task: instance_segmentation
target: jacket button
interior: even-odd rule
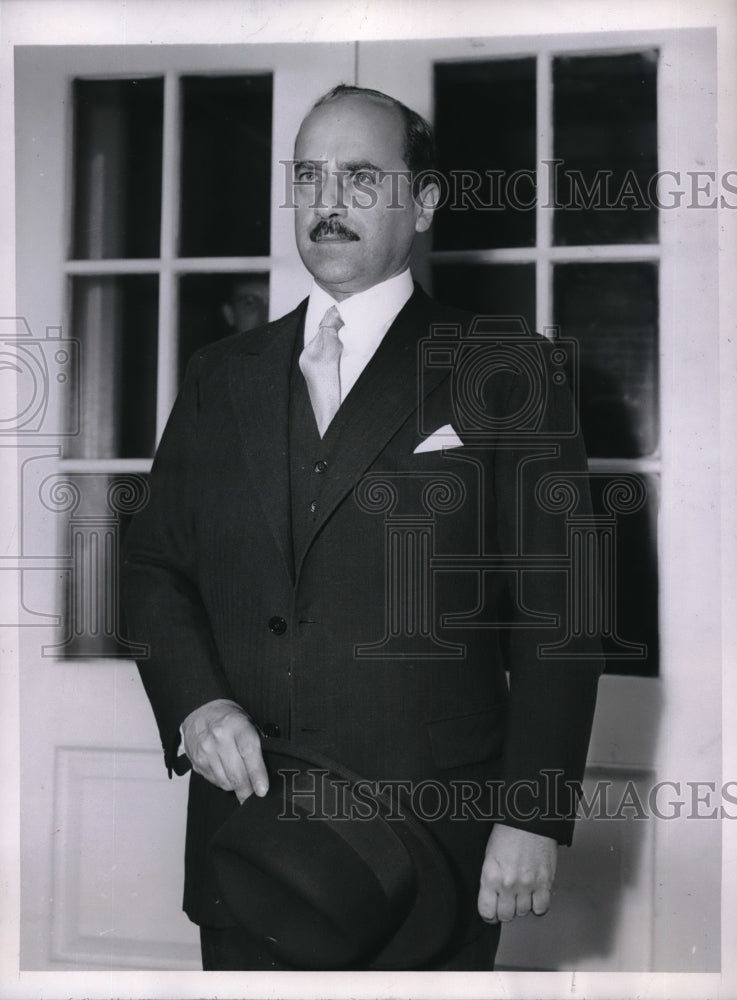
[[[327,462],[324,460],[318,460],[314,466],[314,471],[318,473],[323,473],[327,468]]]
[[[269,629],[276,635],[281,635],[285,633],[287,629],[287,622],[281,616],[274,616],[269,619],[268,624]]]
[[[265,736],[274,738],[278,738],[281,734],[281,730],[279,725],[273,722],[269,722],[264,724],[263,728],[263,732]]]

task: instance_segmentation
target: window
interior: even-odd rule
[[[658,672],[657,503],[660,473],[658,376],[659,286],[658,211],[646,192],[657,169],[657,50],[648,49],[612,54],[556,54],[434,63],[434,116],[439,165],[447,177],[430,256],[433,291],[441,300],[482,313],[522,316],[530,329],[577,339],[579,349],[580,417],[590,462],[595,513],[604,514],[606,491],[614,476],[626,472],[637,476],[647,496],[644,508],[616,520],[615,632],[605,643],[610,672],[655,676]]]
[[[76,460],[91,460],[95,472],[80,470],[88,510],[100,518],[99,531],[79,530],[80,510],[71,512],[67,536],[75,541],[81,561],[69,576],[65,602],[70,631],[58,648],[59,656],[116,656],[125,651],[118,622],[103,610],[106,590],[116,586],[117,559],[104,558],[105,548],[117,544],[126,520],[104,502],[116,486],[116,472],[146,473],[190,356],[195,350],[231,332],[243,332],[268,320],[269,302],[273,73],[234,75],[179,75],[122,79],[76,79],[73,85],[73,204],[67,270],[71,336],[81,342],[79,384],[70,386],[69,401],[81,396],[82,433],[67,438],[65,457],[74,469]]]

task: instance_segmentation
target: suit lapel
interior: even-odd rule
[[[296,338],[303,332],[306,299],[296,310],[259,332],[245,335],[243,349],[233,357],[229,377],[230,394],[241,434],[242,452],[261,497],[264,514],[289,572],[293,573],[291,530],[289,454],[289,394],[291,365]]]
[[[297,554],[296,575],[312,541],[338,505],[351,490],[397,431],[418,408],[420,400],[436,387],[448,374],[448,370],[439,368],[424,372],[421,385],[419,377],[419,344],[430,335],[433,320],[432,303],[417,286],[415,292],[399,314],[333,420],[323,440],[325,456],[334,472],[326,483],[319,510],[303,552]]]

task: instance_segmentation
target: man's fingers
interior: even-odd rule
[[[193,768],[207,780],[224,790],[231,790],[232,787],[222,765],[221,761],[216,756],[208,757],[202,756],[192,762]]]
[[[238,765],[235,769],[216,756],[212,756],[198,764],[194,764],[195,770],[213,784],[225,791],[234,791],[240,804],[244,801],[254,792],[246,769],[240,757],[238,757]]]
[[[509,892],[501,892],[497,894],[496,914],[499,921],[504,922],[512,921],[516,914],[516,898],[514,894]]]
[[[232,754],[219,756],[213,753],[192,762],[194,769],[210,782],[225,791],[234,791],[240,803],[246,800],[254,791],[245,765],[233,744]]]
[[[549,888],[541,888],[534,891],[532,895],[532,909],[535,914],[541,916],[545,914],[549,910],[551,903],[551,893]]]
[[[236,747],[243,762],[249,779],[249,784],[258,796],[263,796],[267,793],[269,786],[268,774],[264,761],[260,741],[257,734],[244,729],[239,731],[236,735],[235,741]]]
[[[254,791],[259,795],[265,795],[268,789],[268,777],[261,750],[259,732],[248,717],[237,704],[224,699],[217,699],[190,713],[182,726],[185,750],[194,769],[212,783],[224,790],[235,792],[240,803],[246,800]]]
[[[477,906],[480,915],[485,922],[490,923],[497,923],[497,918],[496,910],[497,902],[497,894],[494,892],[488,892],[480,891]]]
[[[233,783],[233,790],[235,793],[240,804],[241,804],[253,794],[254,789],[247,773],[240,784]]]
[[[229,746],[224,746],[220,752],[220,757],[227,782],[227,790],[235,791],[240,803],[249,797],[253,790],[246,767],[234,742]]]
[[[219,746],[219,755],[229,783],[229,790],[233,790],[241,803],[254,793],[261,796],[265,794],[268,788],[268,779],[260,745],[260,737],[251,723],[244,718],[241,725],[237,725],[231,734],[222,740]]]
[[[554,839],[498,824],[493,829],[488,842],[481,874],[478,908],[480,914],[486,922],[507,921],[533,913],[541,916],[548,911],[551,903],[551,891],[556,869],[557,845]]]
[[[478,910],[483,920],[488,923],[507,922],[517,917],[523,917],[533,912],[540,916],[548,911],[550,904],[550,893],[546,890],[531,894],[525,890],[516,893],[503,890],[499,892],[492,891],[479,896]]]

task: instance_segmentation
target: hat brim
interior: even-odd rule
[[[399,810],[373,784],[369,810],[366,797],[354,798],[354,788],[368,783],[342,765],[313,750],[276,738],[264,738],[262,748],[271,779],[269,792],[263,797],[250,796],[222,826],[211,842],[210,855],[224,901],[236,920],[281,961],[297,969],[371,968],[403,970],[423,967],[444,950],[454,933],[457,913],[456,882],[440,847],[427,829],[405,809]]]

